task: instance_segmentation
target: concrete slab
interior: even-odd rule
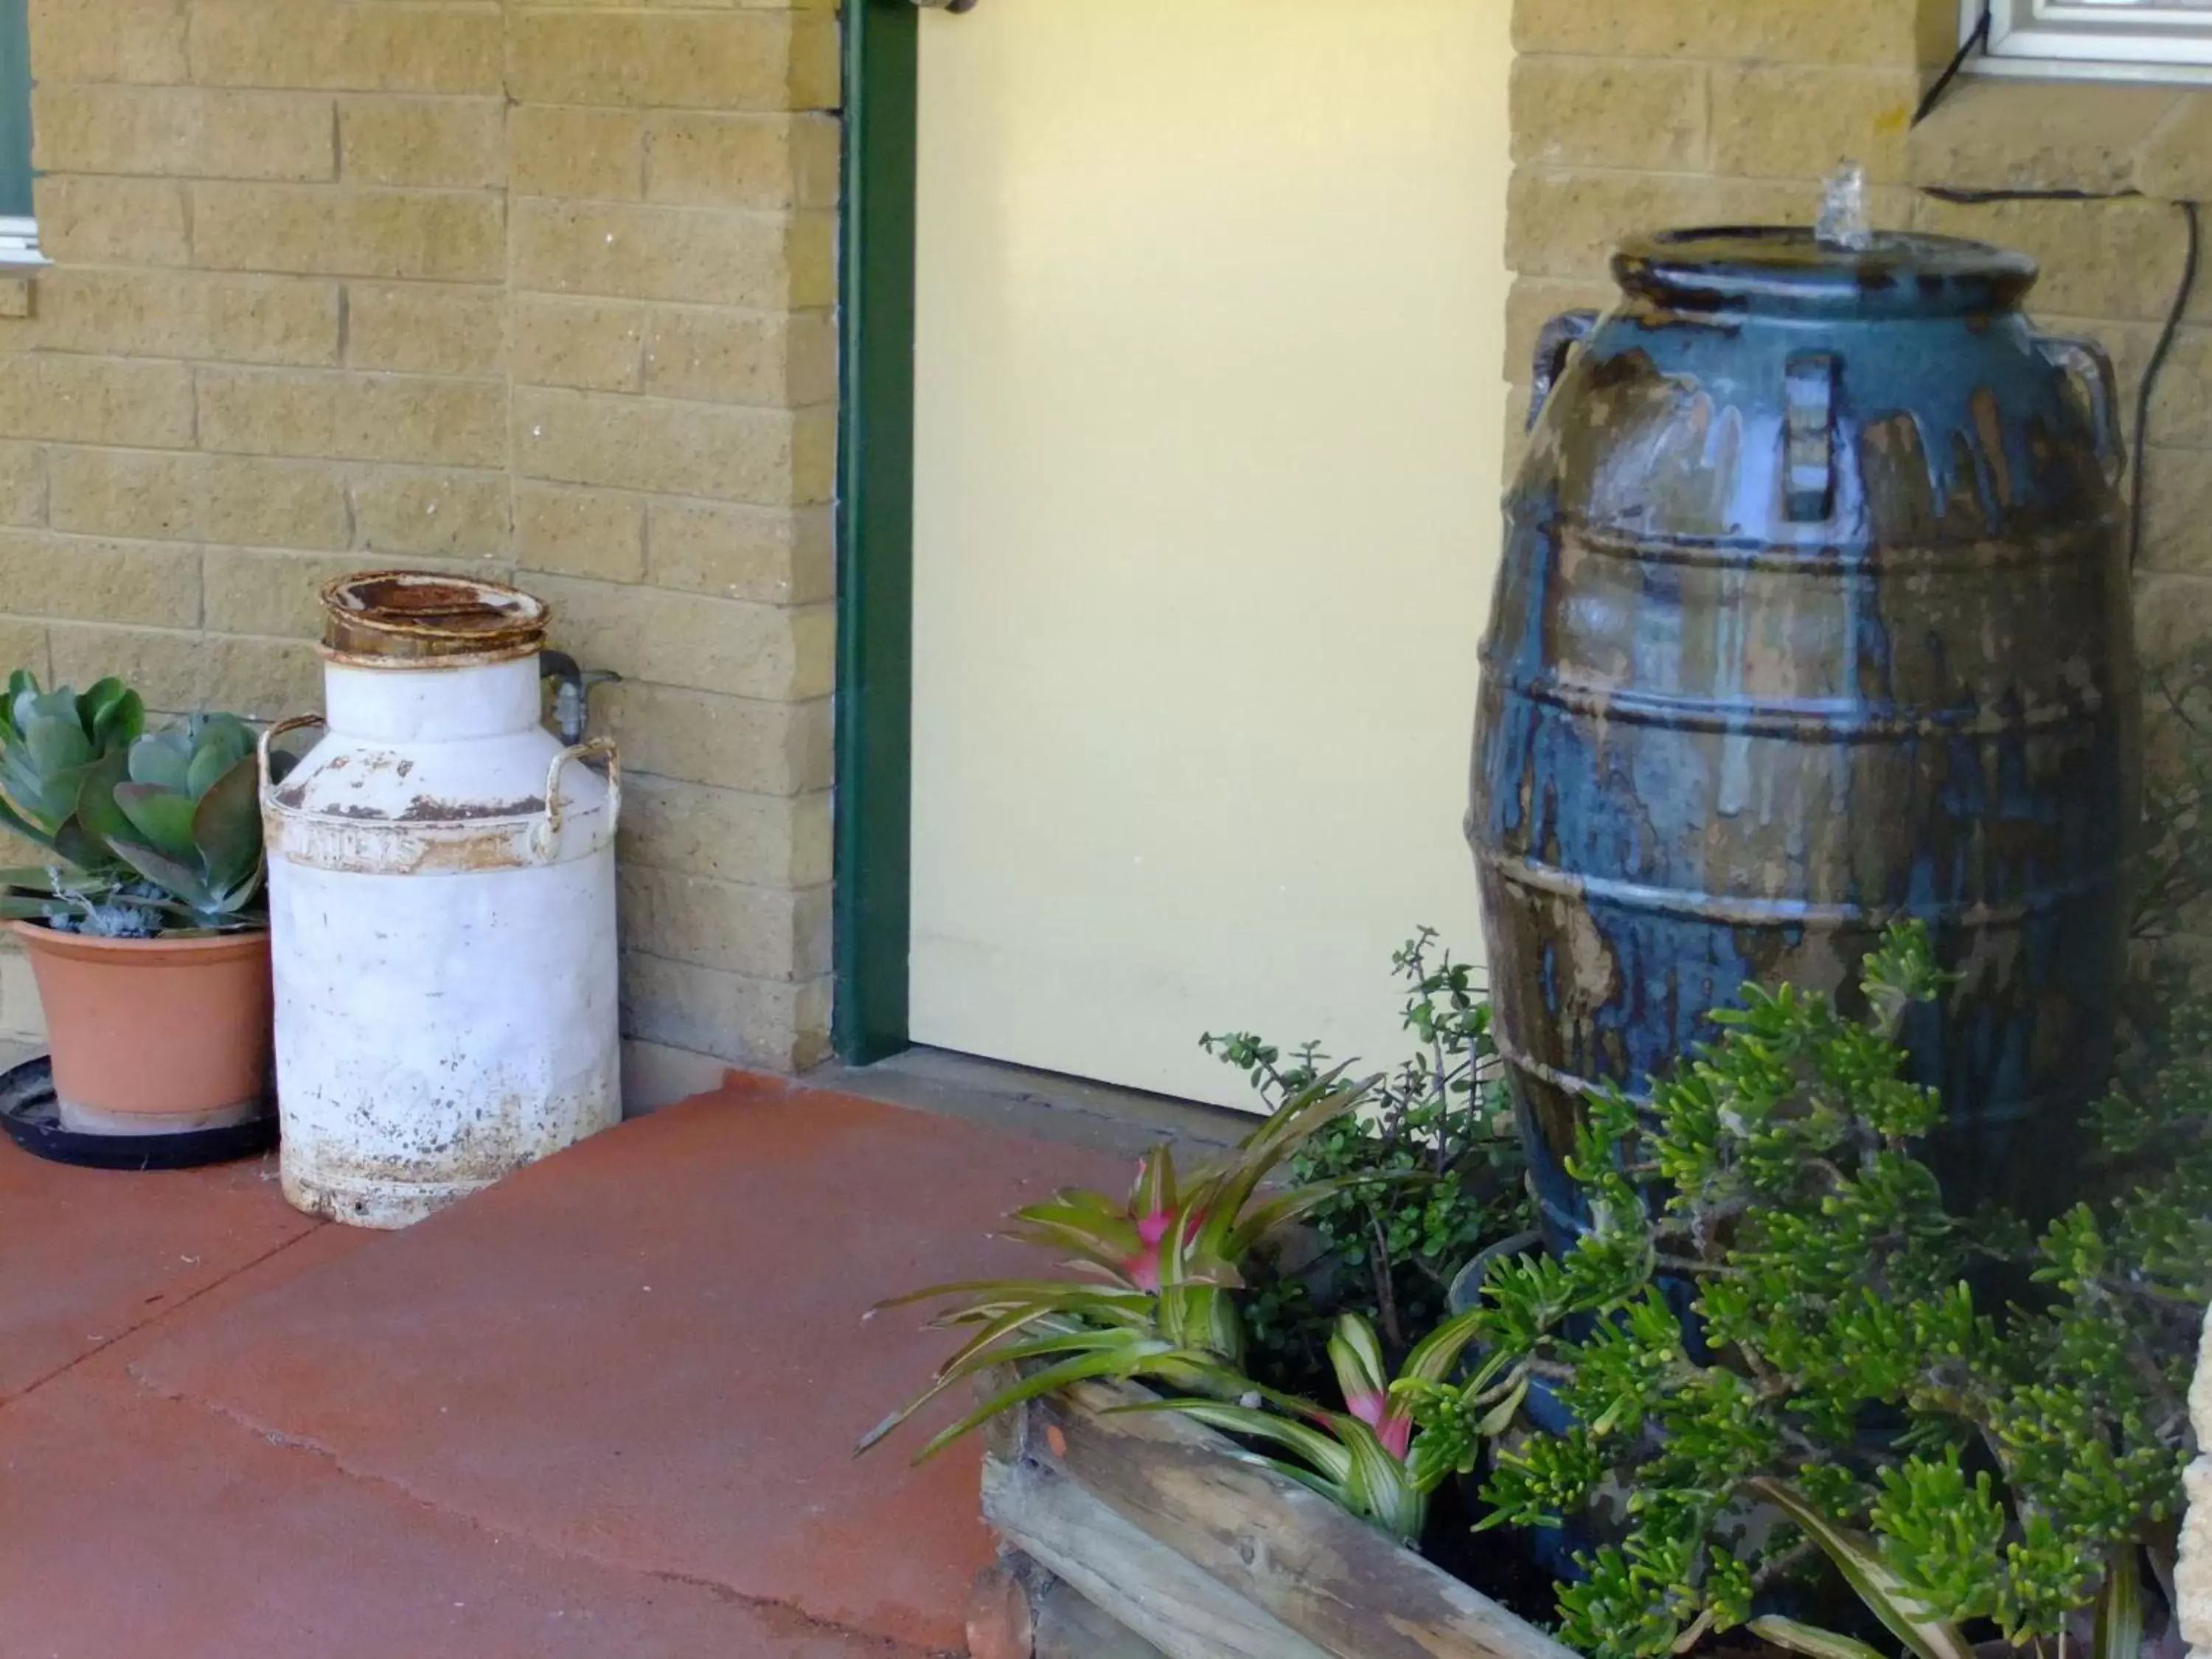
[[[90,1171],[46,1164],[0,1139],[0,1215],[6,1228],[6,1285],[0,1299],[0,1401],[15,1395],[312,1231],[319,1224],[287,1207],[276,1188],[273,1158],[192,1172],[148,1174]]]
[[[1252,1115],[942,1050],[916,1048],[863,1068],[830,1065],[808,1075],[808,1085],[967,1121],[979,1125],[1111,1152],[1133,1160],[1163,1141],[1205,1152],[1231,1146],[1251,1133],[1256,1121]]]
[[[424,1502],[398,1486],[350,1478],[325,1455],[246,1429],[197,1406],[151,1397],[105,1356],[0,1410],[0,1625],[9,1659],[919,1659],[915,1649],[817,1627],[785,1608],[750,1607],[713,1586],[627,1573],[548,1551]]]
[[[927,1649],[958,1645],[962,1596],[989,1548],[978,1518],[973,1449],[911,1473],[896,1444],[854,1464],[853,1439],[917,1386],[945,1345],[905,1315],[861,1323],[871,1302],[926,1283],[1027,1267],[1027,1254],[988,1237],[1005,1210],[1071,1181],[1118,1185],[1130,1174],[1125,1160],[822,1091],[742,1081],[715,1097],[629,1123],[436,1218],[134,1343],[133,1375],[161,1395],[319,1453],[338,1470],[542,1552],[697,1585]]]

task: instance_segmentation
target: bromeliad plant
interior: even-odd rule
[[[1018,1380],[926,1443],[916,1460],[926,1459],[1000,1413],[1058,1389],[1091,1379],[1156,1377],[1180,1389],[1236,1397],[1249,1387],[1240,1376],[1246,1338],[1234,1293],[1243,1285],[1242,1266],[1267,1236],[1368,1176],[1348,1177],[1276,1193],[1261,1184],[1303,1145],[1357,1108],[1368,1085],[1346,1085],[1335,1073],[1311,1080],[1234,1150],[1182,1180],[1166,1146],[1147,1154],[1127,1201],[1074,1188],[1014,1213],[1006,1236],[1069,1255],[1080,1279],[983,1281],[938,1286],[882,1304],[886,1308],[949,1299],[932,1325],[973,1332],[921,1395],[870,1431],[857,1449],[866,1452],[945,1391],[999,1365],[1020,1367]]]
[[[1295,1461],[1249,1453],[1251,1459],[1315,1491],[1411,1548],[1418,1546],[1425,1528],[1431,1499],[1449,1471],[1433,1458],[1419,1466],[1410,1457],[1415,1423],[1407,1405],[1393,1391],[1439,1387],[1452,1373],[1480,1324],[1471,1315],[1451,1320],[1415,1346],[1394,1385],[1376,1331],[1364,1318],[1349,1313],[1340,1317],[1328,1349],[1346,1410],[1336,1413],[1303,1400],[1253,1388],[1236,1403],[1199,1398],[1170,1400],[1121,1408],[1127,1412],[1175,1411],[1241,1437],[1279,1447]],[[1264,1411],[1254,1400],[1274,1406],[1275,1412]]]
[[[1567,1642],[1597,1659],[1656,1659],[1744,1624],[1771,1642],[1825,1659],[1873,1659],[1857,1637],[1798,1622],[1771,1604],[1775,1591],[1823,1560],[1913,1659],[1974,1659],[1973,1632],[1990,1630],[2018,1650],[2085,1641],[2101,1659],[2134,1659],[2144,1623],[2142,1583],[2165,1573],[2191,1437],[2184,1401],[2212,1268],[2205,1218],[2212,1208],[2212,1068],[2170,1074],[2165,1096],[2106,1115],[2108,1148],[2156,1149],[2161,1173],[2116,1217],[2079,1207],[2036,1239],[1995,1218],[1953,1218],[1913,1147],[1941,1113],[1935,1095],[1906,1081],[1894,1035],[1902,1010],[1941,985],[1923,933],[1902,928],[1867,963],[1868,1022],[1846,1021],[1820,995],[1751,990],[1723,1037],[1638,1108],[1616,1091],[1593,1100],[1572,1169],[1590,1194],[1593,1229],[1563,1258],[1527,1258],[1491,1271],[1473,1318],[1486,1364],[1470,1382],[1401,1382],[1398,1400],[1420,1426],[1410,1462],[1424,1475],[1487,1464],[1488,1523],[1551,1528],[1579,1520],[1601,1540],[1559,1596]],[[1994,1312],[1977,1303],[1970,1270],[1997,1258],[2027,1261],[2042,1292],[2034,1306]],[[1551,1389],[1574,1426],[1496,1441],[1500,1405],[1534,1386]],[[1691,1286],[1695,1346],[1663,1286]]]
[[[0,919],[39,921],[58,930],[129,939],[235,931],[264,926],[263,845],[253,733],[243,721],[228,714],[196,716],[181,730],[145,734],[143,703],[118,682],[105,679],[81,697],[66,688],[46,694],[27,672],[11,679],[5,722],[0,724],[0,820],[57,854],[57,864],[0,872]]]

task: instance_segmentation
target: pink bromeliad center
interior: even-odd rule
[[[1136,1229],[1142,1248],[1121,1264],[1123,1271],[1136,1289],[1155,1292],[1162,1288],[1162,1243],[1174,1224],[1171,1212],[1157,1210],[1136,1217]],[[1193,1212],[1185,1226],[1185,1242],[1195,1237],[1203,1222],[1203,1212]]]
[[[1161,1260],[1156,1243],[1121,1262],[1122,1271],[1131,1285],[1139,1291],[1156,1292],[1161,1289]]]
[[[1402,1462],[1408,1454],[1413,1425],[1412,1419],[1390,1412],[1389,1395],[1360,1393],[1347,1398],[1347,1407],[1352,1416],[1374,1430],[1381,1443],[1393,1456]]]

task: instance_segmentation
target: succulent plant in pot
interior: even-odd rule
[[[88,769],[81,791],[78,817],[84,832],[104,844],[136,879],[124,884],[150,892],[166,936],[183,932],[224,933],[266,927],[264,877],[255,741],[252,729],[234,715],[215,714],[195,718],[184,730],[143,735],[124,754],[110,756]]]
[[[0,872],[0,912],[24,944],[37,976],[52,1045],[55,1087],[64,1127],[84,1133],[149,1134],[225,1127],[265,1111],[272,1014],[258,772],[252,728],[232,714],[198,715],[178,730],[147,732],[142,701],[118,682],[106,679],[85,693],[42,690],[33,675],[18,672],[0,711],[0,822],[52,854],[47,864]]]
[[[112,860],[78,824],[78,808],[84,777],[94,765],[111,755],[124,752],[144,731],[145,713],[142,700],[117,680],[103,679],[81,696],[66,687],[46,693],[26,670],[11,675],[4,702],[0,702],[0,824],[54,854],[62,862],[86,872],[103,868]]]

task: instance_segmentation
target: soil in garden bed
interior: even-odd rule
[[[1554,1576],[1534,1560],[1528,1540],[1516,1530],[1503,1528],[1478,1533],[1473,1530],[1477,1514],[1468,1502],[1463,1482],[1449,1482],[1435,1494],[1423,1542],[1423,1553],[1433,1564],[1538,1627],[1550,1629],[1559,1617]]]
[[[1466,1483],[1454,1481],[1435,1494],[1423,1545],[1424,1558],[1540,1629],[1552,1630],[1559,1619],[1556,1577],[1536,1559],[1531,1539],[1524,1531],[1504,1528],[1477,1533],[1472,1529],[1480,1507],[1470,1502]],[[1698,1647],[1693,1659],[1794,1659],[1786,1650],[1760,1640],[1746,1631],[1738,1631]],[[1864,1612],[1852,1602],[1819,1608],[1829,1621],[1878,1640],[1879,1629],[1857,1630]]]

